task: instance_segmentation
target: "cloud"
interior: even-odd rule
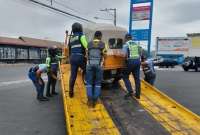
[[[28,36],[38,38],[48,38],[53,40],[64,41],[64,33],[66,29],[70,29],[71,24],[76,21],[80,21],[80,20],[67,16],[65,16],[54,11],[39,6],[29,2],[29,0],[0,0],[0,14],[1,18],[0,27],[0,36]],[[155,45],[155,36],[186,36],[186,33],[196,32],[200,32],[200,16],[198,12],[200,8],[200,0],[175,0],[171,1],[165,0],[154,0],[154,6],[152,38],[152,45]],[[54,6],[61,9],[74,14],[79,15],[83,17],[94,21],[101,22],[113,23],[112,19],[111,21],[100,20],[95,20],[94,17],[97,16],[103,18],[113,18],[112,13],[108,13],[99,11],[100,9],[109,8],[117,8],[117,24],[124,27],[128,29],[129,19],[129,4],[130,0],[55,0],[58,2],[65,5],[59,5],[54,3],[53,7]],[[49,4],[49,0],[37,0],[43,2],[44,2]]]
[[[199,12],[200,6],[200,1],[197,1],[194,3],[186,1],[186,2],[178,4],[180,5],[173,6],[173,17],[172,15],[173,22],[178,24],[189,23],[194,22],[200,20],[200,16],[198,12]]]

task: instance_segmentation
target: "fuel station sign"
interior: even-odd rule
[[[149,54],[150,54],[151,36],[152,21],[153,7],[153,0],[131,0],[130,7],[130,11],[129,28],[129,33],[133,36],[133,40],[136,41],[147,41],[148,49]]]
[[[140,6],[138,7],[133,7],[132,12],[132,21],[148,20],[150,19],[150,6]]]

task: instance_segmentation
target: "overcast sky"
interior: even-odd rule
[[[64,34],[65,30],[69,28],[72,23],[76,21],[81,21],[70,17],[66,16],[36,5],[32,3],[27,0],[0,0],[0,36],[7,36],[12,37],[25,36],[37,38],[48,39],[59,41],[64,41]],[[186,36],[187,33],[193,33],[200,32],[200,0],[154,0],[154,5],[152,43],[153,45],[155,42],[155,36]],[[100,9],[109,8],[117,8],[117,25],[119,25],[128,28],[129,18],[129,0],[53,0],[59,3],[53,3],[53,6],[66,11],[86,18],[98,22],[105,22],[103,21],[93,19],[94,16],[105,18],[112,18],[112,15],[108,13],[99,11]],[[44,3],[49,4],[48,0],[37,0]],[[112,21],[105,21],[108,23],[112,23]]]

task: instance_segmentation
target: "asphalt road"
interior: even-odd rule
[[[4,68],[0,67],[0,125],[0,134],[3,135],[66,135],[64,116],[62,100],[61,95],[51,98],[49,102],[39,102],[35,99],[36,93],[31,82],[27,80],[26,73],[29,66],[22,67],[8,67]],[[57,87],[58,91],[60,89]]]
[[[23,80],[28,79],[27,76],[27,72],[30,67],[34,65],[0,65],[0,82],[6,82],[10,81]]]
[[[24,66],[0,66],[0,134],[5,135],[12,135],[10,134],[19,135],[66,135],[64,116],[62,100],[61,95],[54,97],[48,102],[38,102],[35,98],[36,93],[31,83],[27,77],[27,72],[30,66],[30,65]],[[161,71],[157,71],[157,75],[156,86],[162,91],[180,103],[199,115],[200,115],[200,90],[199,88],[200,72],[184,72],[179,70],[167,71],[163,70]]]
[[[192,111],[197,114],[200,115],[200,72],[186,72],[178,70],[179,71],[173,71],[173,68],[172,70],[164,71],[166,70],[158,71],[157,72],[157,77],[155,85],[157,88],[165,93],[170,97],[174,99],[178,102]]]

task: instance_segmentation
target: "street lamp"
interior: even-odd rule
[[[110,9],[106,8],[105,9],[101,9],[100,11],[104,11],[108,12],[109,11],[113,11],[114,13],[114,24],[116,27],[116,8],[108,8]]]

